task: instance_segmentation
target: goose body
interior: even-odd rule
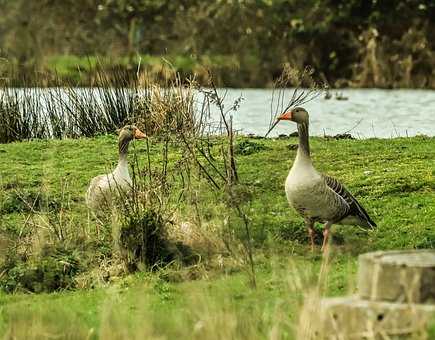
[[[313,227],[315,222],[321,222],[325,223],[323,247],[325,247],[328,239],[329,229],[332,224],[344,224],[357,225],[368,228],[376,227],[376,225],[361,205],[355,198],[338,180],[320,173],[314,167],[310,156],[308,128],[309,121],[308,114],[303,108],[296,108],[291,111],[282,115],[278,119],[295,121],[298,125],[299,141],[299,145],[296,158],[285,182],[285,190],[288,202],[304,219],[310,235],[312,248],[314,245],[314,232]]]
[[[129,173],[127,157],[128,149],[128,145],[133,138],[141,139],[146,136],[140,130],[133,126],[126,126],[119,131],[119,159],[116,167],[112,173],[97,176],[92,179],[86,193],[86,204],[91,210],[96,211],[107,205],[111,204],[113,195],[120,192],[128,192],[132,186],[132,180]]]
[[[113,172],[109,174],[101,175],[94,177],[91,181],[86,194],[86,202],[89,208],[96,210],[104,204],[110,204],[112,193],[117,191],[121,191],[125,192],[129,191],[132,186],[132,181],[128,171],[128,162],[119,162],[117,166]]]

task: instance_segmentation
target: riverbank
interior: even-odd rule
[[[310,255],[304,222],[288,206],[282,185],[295,155],[296,138],[268,139],[238,138],[236,150],[239,178],[250,190],[249,217],[251,225],[256,266],[257,290],[250,287],[242,253],[230,253],[217,246],[222,225],[220,204],[205,185],[198,194],[201,199],[200,215],[209,253],[198,262],[189,265],[171,264],[152,272],[128,274],[120,270],[112,249],[111,232],[89,215],[84,203],[84,193],[91,178],[112,168],[116,160],[117,145],[115,136],[109,135],[90,139],[44,140],[0,145],[0,221],[2,246],[0,283],[3,290],[16,293],[0,295],[1,312],[0,329],[2,333],[24,338],[45,334],[97,338],[145,337],[216,338],[264,338],[275,332],[284,338],[293,338],[304,296],[318,285],[321,257],[318,250]],[[431,224],[435,218],[433,166],[435,139],[426,137],[355,140],[331,140],[317,137],[311,139],[313,159],[318,169],[341,180],[366,208],[378,225],[376,230],[367,232],[354,227],[335,227],[326,296],[353,292],[357,254],[378,249],[434,248],[435,234]],[[159,162],[163,144],[150,138],[150,162]],[[137,154],[139,163],[146,162],[146,143],[136,141],[129,158]],[[190,222],[191,228],[198,228],[194,215],[185,214],[177,219]],[[169,159],[176,159],[177,148],[170,148]],[[53,288],[61,292],[48,294]],[[29,290],[40,294],[24,294]]]

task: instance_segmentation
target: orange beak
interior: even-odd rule
[[[293,115],[292,111],[290,111],[283,114],[278,117],[277,118],[277,119],[272,125],[269,129],[269,130],[264,137],[267,137],[269,134],[273,129],[279,122],[281,120],[293,120]]]
[[[288,111],[290,112],[287,112],[283,114],[276,119],[280,120],[292,120],[293,113],[291,112],[293,111]]]
[[[138,129],[136,129],[134,134],[134,138],[137,139],[142,139],[146,138],[146,134],[141,131]]]

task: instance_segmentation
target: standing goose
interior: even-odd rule
[[[314,231],[313,227],[315,222],[324,222],[323,241],[322,249],[326,248],[330,231],[330,227],[334,224],[356,225],[368,228],[373,228],[377,226],[365,210],[347,189],[337,180],[331,177],[319,173],[314,167],[310,156],[309,137],[309,116],[307,111],[301,107],[297,107],[290,111],[285,113],[278,117],[278,120],[289,120],[297,123],[299,138],[299,145],[296,158],[288,175],[285,184],[285,189],[287,198],[291,206],[304,218],[310,237],[312,251],[314,248]]]
[[[132,181],[128,169],[128,163],[127,159],[128,147],[131,140],[136,139],[142,139],[146,137],[146,135],[136,127],[131,125],[128,125],[119,130],[118,144],[119,154],[119,158],[117,166],[112,173],[97,176],[92,179],[86,193],[86,204],[91,210],[96,211],[102,207],[103,205],[111,202],[111,196],[113,192],[117,192],[120,190],[127,192],[132,186]]]

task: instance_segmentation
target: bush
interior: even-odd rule
[[[263,144],[247,140],[243,140],[236,145],[235,149],[235,153],[238,155],[249,155],[260,152],[261,151],[267,149],[267,147]]]
[[[167,264],[180,257],[180,253],[175,245],[171,244],[166,238],[165,233],[165,224],[163,218],[156,212],[151,210],[147,210],[138,216],[134,215],[128,215],[120,231],[120,244],[122,253],[129,271],[134,271],[144,266],[151,269],[155,266]]]
[[[20,257],[15,253],[11,252],[0,267],[0,271],[4,274],[0,278],[0,287],[7,292],[13,292],[22,290],[35,293],[56,291],[62,289],[74,288],[74,277],[79,271],[79,263],[77,254],[70,250],[46,246],[37,257],[31,258]]]

